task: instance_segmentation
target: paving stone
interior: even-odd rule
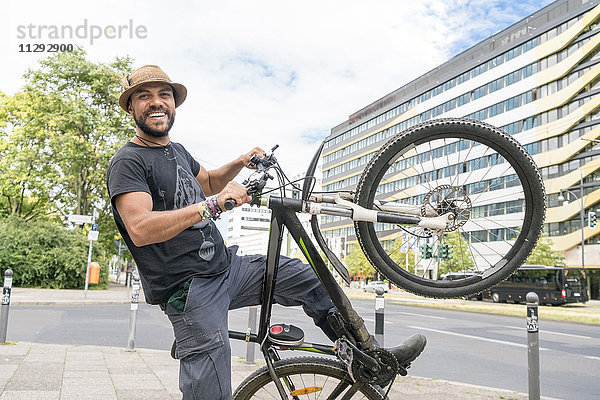
[[[115,390],[111,383],[97,384],[90,382],[81,382],[77,384],[70,384],[63,386],[62,391],[62,396],[83,395],[87,395],[100,396],[104,395],[109,396],[115,394]]]
[[[90,393],[62,393],[60,399],[61,400],[118,400],[116,393],[111,393],[96,394]]]
[[[151,373],[152,374],[111,374],[114,386],[117,391],[122,390],[147,389],[164,389],[163,385],[155,375]]]
[[[99,370],[103,371],[106,370],[106,363],[102,360],[97,360],[89,361],[82,360],[78,361],[65,361],[64,366],[65,371],[95,371]]]
[[[63,364],[59,363],[30,363],[24,362],[18,367],[6,388],[7,391],[36,390],[59,390],[62,384]]]
[[[117,390],[117,396],[118,400],[160,400],[169,399],[173,398],[172,395],[165,390]],[[181,397],[181,394],[178,395]]]
[[[60,400],[60,391],[51,391],[25,390],[23,391],[7,391],[3,392],[0,396],[0,400]]]
[[[18,342],[14,344],[4,344],[0,345],[0,357],[2,358],[7,355],[18,355],[25,356],[29,350],[32,344],[25,342]]]
[[[101,379],[106,378],[110,379],[110,375],[106,369],[102,370],[101,369],[89,371],[71,370],[64,370],[63,377],[63,381],[70,378],[77,379]]]

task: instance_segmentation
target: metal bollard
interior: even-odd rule
[[[130,312],[129,331],[128,343],[126,351],[135,351],[134,343],[135,335],[136,322],[137,312],[139,304],[140,282],[140,278],[136,269],[132,273],[132,291]]]
[[[246,358],[245,362],[249,364],[253,364],[255,356],[255,350],[256,344],[249,341],[250,334],[256,331],[257,319],[257,306],[249,306],[249,314],[248,327],[246,337],[247,345],[246,354]]]
[[[540,400],[540,376],[539,353],[539,336],[538,313],[538,307],[539,299],[537,294],[533,292],[529,292],[526,296],[527,306],[527,332],[528,354],[528,373],[529,395],[529,400]]]
[[[3,289],[2,302],[0,313],[0,343],[5,345],[6,341],[9,310],[13,271],[11,269],[7,269],[5,273]]]
[[[384,295],[383,297],[384,291],[382,288],[376,288],[375,310],[375,338],[381,347],[384,347]]]

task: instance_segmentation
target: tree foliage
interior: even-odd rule
[[[127,139],[133,130],[131,118],[118,107],[121,76],[131,70],[130,58],[116,59],[110,63],[95,63],[87,60],[85,51],[78,50],[70,53],[60,53],[40,61],[38,66],[24,73],[25,86],[11,97],[0,92],[0,218],[2,232],[1,267],[15,269],[15,284],[31,286],[82,287],[89,242],[85,239],[84,229],[70,231],[60,225],[71,214],[91,215],[95,207],[99,212],[100,241],[95,244],[94,249],[113,249],[113,239],[119,236],[111,216],[111,210],[105,186],[106,169],[110,158]]]
[[[350,251],[344,260],[347,268],[351,276],[362,275],[368,277],[372,276],[376,273],[374,269],[366,258],[362,251],[361,247],[357,244],[352,244]]]
[[[388,253],[391,259],[403,269],[408,271],[414,274],[415,268],[415,252],[407,247],[405,248],[402,247],[403,242],[402,237],[399,237],[392,242],[391,247]]]
[[[472,270],[475,266],[474,260],[469,248],[469,244],[458,231],[454,231],[447,234],[444,238],[443,244],[452,246],[452,257],[447,260],[440,260],[438,271],[438,276],[450,272],[458,272]],[[443,242],[439,242],[440,245]]]
[[[13,270],[13,282],[15,286],[26,287],[42,287],[66,289],[84,287],[89,243],[83,230],[67,230],[61,224],[39,220],[26,221],[20,218],[12,217],[0,218],[0,268],[2,272],[9,268]],[[93,260],[99,261],[102,266],[99,287],[107,287],[108,281],[108,269],[106,260],[102,256],[104,252],[101,246],[95,245],[93,255]]]
[[[549,238],[543,233],[536,245],[534,249],[530,255],[525,262],[525,264],[531,264],[553,266],[567,266],[565,260],[564,256],[561,252],[552,250],[551,247],[551,242]]]
[[[110,158],[131,134],[133,127],[132,119],[118,107],[121,75],[128,73],[132,67],[130,58],[116,59],[109,64],[87,61],[85,51],[79,51],[58,54],[40,61],[38,68],[27,71],[24,76],[26,82],[22,90],[12,96],[0,93],[0,216],[13,216],[28,220],[40,219],[45,220],[64,221],[69,214],[91,215],[94,207],[99,210],[100,241],[108,248],[112,247],[113,239],[119,236],[111,216],[111,211],[105,186],[106,169]]]
[[[71,213],[90,215],[93,207],[108,212],[105,185],[105,172],[110,158],[130,134],[132,125],[131,118],[118,107],[117,101],[121,90],[119,73],[125,74],[130,68],[131,60],[127,59],[117,59],[110,64],[94,63],[86,59],[86,52],[80,51],[61,53],[40,61],[39,69],[29,70],[24,76],[26,83],[22,90],[13,96],[0,95],[0,127],[3,133],[0,142],[0,168],[2,175],[0,182],[1,208],[4,215],[12,215],[27,219],[35,219],[55,213],[63,217]]]

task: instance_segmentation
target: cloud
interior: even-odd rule
[[[266,149],[279,143],[278,158],[291,175],[305,168],[319,142],[329,134],[331,128],[346,120],[349,115],[441,64],[453,56],[548,4],[548,0],[511,2],[490,0],[364,1],[351,0],[347,1],[308,0],[300,2],[262,1],[184,1],[168,3],[153,0],[120,2],[110,1],[88,3],[72,1],[53,3],[8,0],[7,14],[0,17],[0,34],[3,39],[0,49],[8,58],[0,78],[0,90],[13,94],[22,84],[20,76],[46,54],[18,53],[17,25],[31,24],[79,24],[85,19],[96,25],[123,24],[130,20],[147,28],[147,39],[99,39],[91,46],[83,41],[91,60],[107,62],[117,56],[129,55],[135,59],[135,65],[158,64],[175,80],[188,86],[188,99],[178,110],[177,121],[173,129],[173,140],[182,142],[194,156],[210,165],[222,165],[258,144]]]

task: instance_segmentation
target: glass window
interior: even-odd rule
[[[501,78],[491,82],[487,85],[487,89],[488,93],[492,93],[502,88],[502,80]]]
[[[504,77],[504,85],[507,86],[511,85],[516,82],[519,81],[519,75],[520,71],[515,71],[509,74]]]
[[[492,69],[497,66],[501,64],[503,62],[503,58],[502,55],[500,55],[489,61],[488,61],[487,65],[488,69]]]
[[[469,93],[465,93],[457,98],[456,100],[457,106],[461,106],[469,102]]]
[[[483,86],[476,89],[471,92],[471,99],[474,100],[475,100],[481,97],[485,96],[486,92],[486,88],[487,87]]]
[[[502,113],[502,103],[498,103],[488,107],[488,117],[490,118],[494,116]]]
[[[520,54],[520,47],[516,47],[504,53],[504,60],[505,62],[510,60],[516,57]]]
[[[468,80],[469,78],[469,71],[466,72],[460,75],[456,78],[457,84],[460,84]]]
[[[470,71],[471,73],[471,78],[473,78],[479,75],[487,70],[487,66],[485,63],[474,68]]]
[[[448,90],[452,88],[456,85],[456,83],[455,79],[452,79],[444,83],[444,90]]]

